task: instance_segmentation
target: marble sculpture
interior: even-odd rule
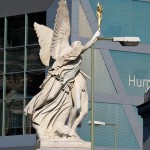
[[[57,138],[59,139],[64,137],[69,139],[70,138],[79,138],[76,132],[76,129],[88,111],[88,95],[86,85],[86,75],[80,69],[82,59],[82,55],[95,42],[98,36],[100,36],[100,31],[98,30],[90,40],[84,45],[79,41],[74,41],[70,46],[69,42],[70,30],[70,23],[67,3],[66,0],[59,0],[57,12],[54,26],[54,30],[51,29],[43,25],[37,24],[39,23],[34,23],[34,27],[39,40],[40,50],[40,58],[42,62],[45,66],[49,66],[51,56],[55,61],[48,71],[48,73],[40,87],[41,91],[33,97],[27,105],[24,110],[25,114],[30,116],[32,120],[32,124],[36,131],[37,135],[39,139],[46,139]],[[78,117],[77,116],[77,112],[80,110]]]

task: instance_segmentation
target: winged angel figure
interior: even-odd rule
[[[55,21],[54,30],[51,29],[45,26],[34,23],[35,30],[37,34],[39,41],[40,47],[41,47],[39,55],[41,60],[44,65],[49,66],[51,56],[55,61],[49,71],[41,86],[40,85],[41,91],[36,95],[35,95],[25,108],[25,114],[31,116],[33,126],[36,130],[39,139],[45,138],[64,137],[78,137],[76,133],[76,128],[79,124],[88,111],[88,96],[86,88],[86,81],[85,74],[80,71],[80,67],[82,58],[82,54],[95,42],[98,36],[100,36],[100,32],[98,30],[91,39],[83,46],[80,41],[73,42],[71,46],[69,45],[70,27],[70,23],[68,9],[66,0],[60,0],[58,6],[56,17]],[[78,109],[80,109],[80,114],[76,118]]]

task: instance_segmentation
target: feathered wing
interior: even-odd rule
[[[55,20],[54,31],[48,27],[41,25],[37,23],[34,23],[34,28],[36,32],[38,39],[39,39],[40,51],[39,55],[41,60],[44,65],[49,66],[50,59],[51,55],[53,59],[57,59],[62,53],[62,51],[66,51],[70,49],[72,49],[71,48],[69,44],[70,28],[70,22],[69,17],[68,8],[66,0],[60,0],[58,6],[57,12]],[[65,49],[63,48],[61,47],[65,47]]]
[[[57,59],[62,52],[62,49],[63,51],[67,50],[66,51],[71,48],[69,44],[70,28],[70,22],[69,17],[68,8],[66,0],[60,0],[58,6],[57,12],[55,20],[54,31],[53,35],[52,42],[50,50],[51,50],[51,57],[52,55],[53,59]],[[65,49],[63,49],[61,48],[63,47],[65,46]]]
[[[49,66],[50,58],[51,54],[50,56],[50,49],[52,41],[53,34],[53,30],[43,25],[41,25],[35,22],[34,24],[34,28],[36,32],[38,39],[40,47],[40,54],[39,52],[40,58],[41,60],[44,65]]]

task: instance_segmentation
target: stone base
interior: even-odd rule
[[[48,139],[44,139],[46,140],[37,141],[36,145],[34,146],[36,146],[36,150],[91,150],[91,144],[92,143],[88,142],[82,140],[78,141],[74,141],[70,140],[72,141],[65,140],[57,141],[53,140],[53,141]]]

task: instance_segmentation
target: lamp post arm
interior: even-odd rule
[[[116,124],[111,123],[107,123],[104,125],[112,126],[114,129],[114,150],[116,150],[117,146],[117,128]]]
[[[98,37],[97,40],[111,40],[112,42],[113,38],[104,38]]]

